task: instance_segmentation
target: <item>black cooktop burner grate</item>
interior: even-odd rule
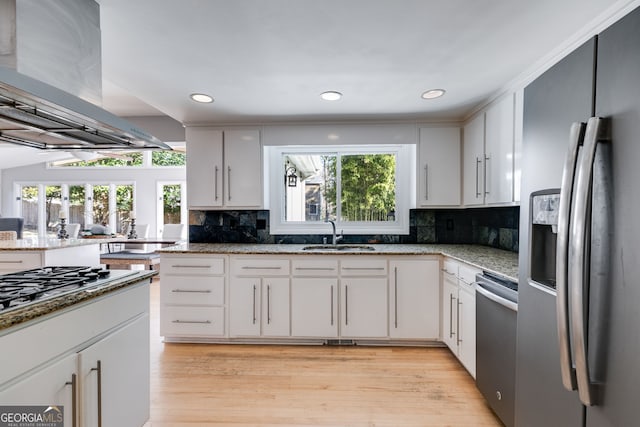
[[[0,304],[3,309],[24,304],[48,296],[52,296],[70,290],[76,289],[109,275],[109,271],[98,268],[68,266],[63,267],[46,267],[18,272],[0,276]]]

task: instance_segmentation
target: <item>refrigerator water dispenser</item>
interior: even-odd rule
[[[530,231],[531,237],[530,264],[530,276],[531,280],[545,286],[555,289],[556,277],[556,248],[558,215],[560,196],[560,189],[549,189],[535,192],[531,194],[530,207],[531,217],[530,221],[531,227]]]

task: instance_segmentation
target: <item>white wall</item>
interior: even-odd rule
[[[15,196],[13,192],[15,183],[36,183],[51,184],[70,183],[74,184],[95,183],[135,183],[135,190],[137,223],[150,225],[150,237],[157,228],[156,211],[156,189],[158,181],[186,181],[186,168],[169,167],[165,168],[102,168],[98,169],[88,168],[77,169],[67,168],[56,168],[48,169],[45,163],[2,170],[0,177],[2,208],[2,216],[14,216],[14,204]]]

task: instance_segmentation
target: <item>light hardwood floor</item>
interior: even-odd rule
[[[159,280],[152,283],[151,326],[151,417],[145,427],[260,426],[451,426],[501,426],[477,390],[472,379],[446,348],[365,347],[216,345],[198,344],[163,344],[158,334],[158,320]]]

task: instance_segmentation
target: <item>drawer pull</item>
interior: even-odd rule
[[[170,267],[175,268],[211,268],[214,266],[208,265],[173,265]]]
[[[335,271],[336,269],[337,268],[329,267],[297,267],[294,269],[301,271]]]
[[[209,320],[201,321],[195,321],[177,320],[173,320],[172,323],[181,324],[209,324],[213,323]]]
[[[210,290],[198,290],[180,289],[174,289],[170,291],[173,293],[212,293],[212,291]]]
[[[242,269],[247,270],[280,270],[283,268],[279,266],[266,266],[262,267],[256,266],[243,266]]]
[[[11,264],[16,263],[20,264],[24,262],[21,260],[15,260],[11,261],[7,260],[0,260],[0,263],[5,264]]]
[[[383,267],[343,267],[343,270],[365,271],[383,271],[386,269]]]

